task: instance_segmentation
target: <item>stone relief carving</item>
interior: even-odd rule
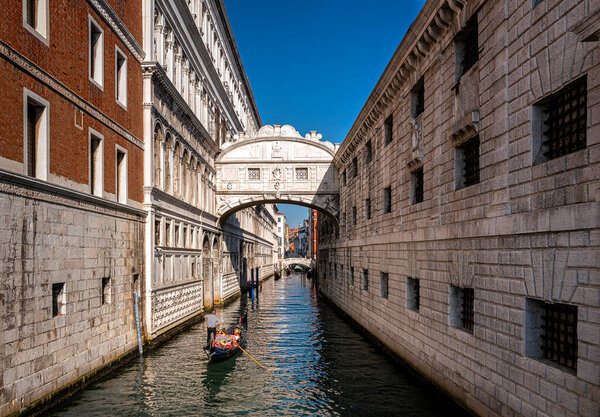
[[[273,169],[272,174],[273,179],[279,181],[281,178],[282,171],[281,170],[279,167],[277,167]]]
[[[280,142],[278,141],[277,141],[272,144],[272,153],[271,155],[273,158],[278,157],[282,157],[282,146]]]
[[[411,141],[412,147],[411,151],[417,151],[421,145],[422,137],[422,120],[420,117],[410,119],[411,127]]]

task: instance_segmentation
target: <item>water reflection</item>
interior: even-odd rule
[[[343,416],[365,415],[438,416],[461,415],[462,411],[439,394],[423,386],[410,375],[399,369],[317,297],[311,281],[298,275],[265,282],[256,294],[247,294],[217,313],[227,325],[236,322],[243,314],[248,313],[247,351],[268,369],[262,369],[244,354],[220,363],[208,364],[202,349],[206,332],[204,323],[197,324],[123,369],[79,394],[51,415],[72,416],[78,415],[171,416],[193,415],[216,416],[338,415]]]

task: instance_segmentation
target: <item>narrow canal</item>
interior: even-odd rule
[[[277,281],[267,280],[257,298],[246,295],[217,313],[227,323],[234,322],[242,312],[248,311],[248,350],[267,370],[261,368],[243,354],[224,362],[209,365],[202,350],[205,340],[205,322],[194,326],[105,379],[93,385],[50,414],[58,416],[231,416],[235,415],[258,416],[302,415],[369,416],[449,416],[466,414],[441,394],[422,384],[412,375],[396,365],[337,315],[332,308],[318,299],[311,281],[297,274]]]

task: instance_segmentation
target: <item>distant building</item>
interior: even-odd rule
[[[285,214],[279,212],[275,212],[276,224],[277,229],[278,246],[279,258],[284,258],[286,247],[286,233],[287,227]]]

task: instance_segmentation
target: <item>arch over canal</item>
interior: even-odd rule
[[[266,125],[250,137],[236,137],[222,145],[222,149],[215,162],[216,176],[217,213],[220,224],[230,215],[244,208],[256,205],[272,203],[295,204],[315,209],[330,217],[337,229],[338,225],[339,205],[338,173],[332,161],[339,145],[321,140],[322,136],[312,131],[303,137],[290,125]]]

